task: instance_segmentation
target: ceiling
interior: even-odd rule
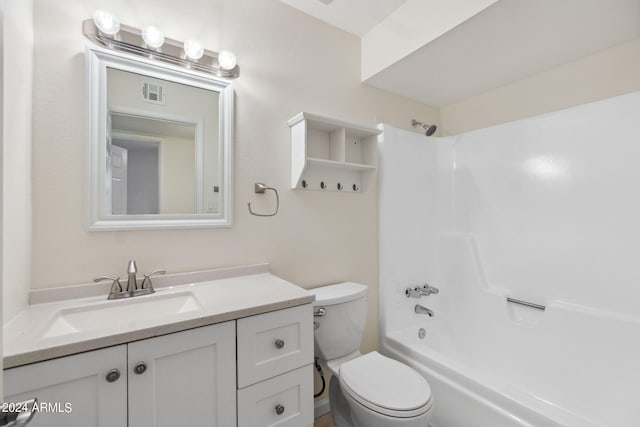
[[[410,52],[364,80],[367,84],[435,106],[446,106],[461,100],[562,65],[640,36],[640,0],[500,0],[470,18],[466,17],[446,31],[429,40],[421,41],[418,48],[411,47]],[[366,38],[371,29],[378,30],[391,20],[397,33],[403,32],[402,25],[398,25],[398,16],[412,17],[409,9],[418,3],[424,12],[424,4],[438,3],[438,8],[448,4],[437,0],[395,0],[335,0],[327,5],[318,0],[280,0],[334,26]],[[420,18],[425,28],[438,25],[439,14],[420,13]],[[404,11],[404,15],[399,15],[397,11]],[[457,1],[451,1],[452,8]]]
[[[282,2],[331,25],[361,37],[408,0],[334,0],[326,3],[327,0],[279,0]]]

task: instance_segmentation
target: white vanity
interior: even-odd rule
[[[313,340],[312,297],[307,291],[270,274],[266,265],[238,269],[237,276],[171,286],[157,286],[156,294],[122,300],[106,301],[106,295],[32,305],[5,327],[5,401],[21,401],[35,396],[48,405],[47,412],[38,413],[29,426],[91,427],[260,426],[311,426],[313,422]],[[167,284],[180,278],[162,278]],[[228,268],[221,276],[234,275]]]

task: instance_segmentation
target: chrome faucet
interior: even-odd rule
[[[434,315],[435,315],[433,311],[419,304],[416,304],[414,309],[415,313],[420,314],[425,314],[430,317],[434,317]]]
[[[420,293],[421,295],[428,296],[432,294],[437,294],[439,293],[439,289],[428,284],[423,285],[425,286],[415,288],[415,291]]]
[[[422,294],[423,295],[421,291],[416,287],[415,289],[409,288],[406,289],[405,292],[406,297],[417,298],[421,298]]]
[[[135,260],[131,259],[128,264],[127,272],[128,276],[127,287],[127,292],[133,292],[137,290],[138,289],[137,284],[136,273],[137,275],[137,266],[135,262]]]
[[[151,276],[155,274],[166,274],[166,270],[156,270],[145,274],[140,287],[138,287],[137,278],[137,267],[135,260],[131,259],[128,264],[127,273],[128,277],[126,291],[121,284],[119,277],[100,276],[93,279],[95,283],[107,280],[113,281],[108,298],[108,300],[125,298],[154,293],[155,292],[151,280]]]
[[[409,288],[405,289],[405,296],[413,298],[420,298],[423,296],[428,296],[432,294],[439,294],[439,289],[428,284],[426,284],[421,287]]]

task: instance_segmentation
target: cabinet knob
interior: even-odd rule
[[[283,414],[285,410],[285,407],[283,405],[279,404],[277,406],[276,404],[275,411],[277,415],[279,415]]]
[[[139,375],[144,373],[147,369],[147,367],[146,363],[142,362],[138,362],[134,367],[134,373]]]
[[[275,347],[278,349],[282,349],[285,345],[285,341],[281,339],[277,339],[275,342]]]
[[[119,370],[117,369],[113,369],[109,371],[106,376],[106,381],[111,383],[116,381],[120,378],[121,374]]]

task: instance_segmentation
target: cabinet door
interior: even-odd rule
[[[231,321],[131,343],[128,348],[129,398],[129,425],[133,427],[174,427],[178,426],[219,427],[236,426],[235,321]]]
[[[10,369],[4,371],[4,384],[5,402],[17,402],[35,397],[39,399],[39,410],[28,427],[127,427],[127,386],[126,345],[112,347]],[[107,381],[107,376],[114,368],[120,372],[119,379],[113,372],[109,378],[113,382]]]

